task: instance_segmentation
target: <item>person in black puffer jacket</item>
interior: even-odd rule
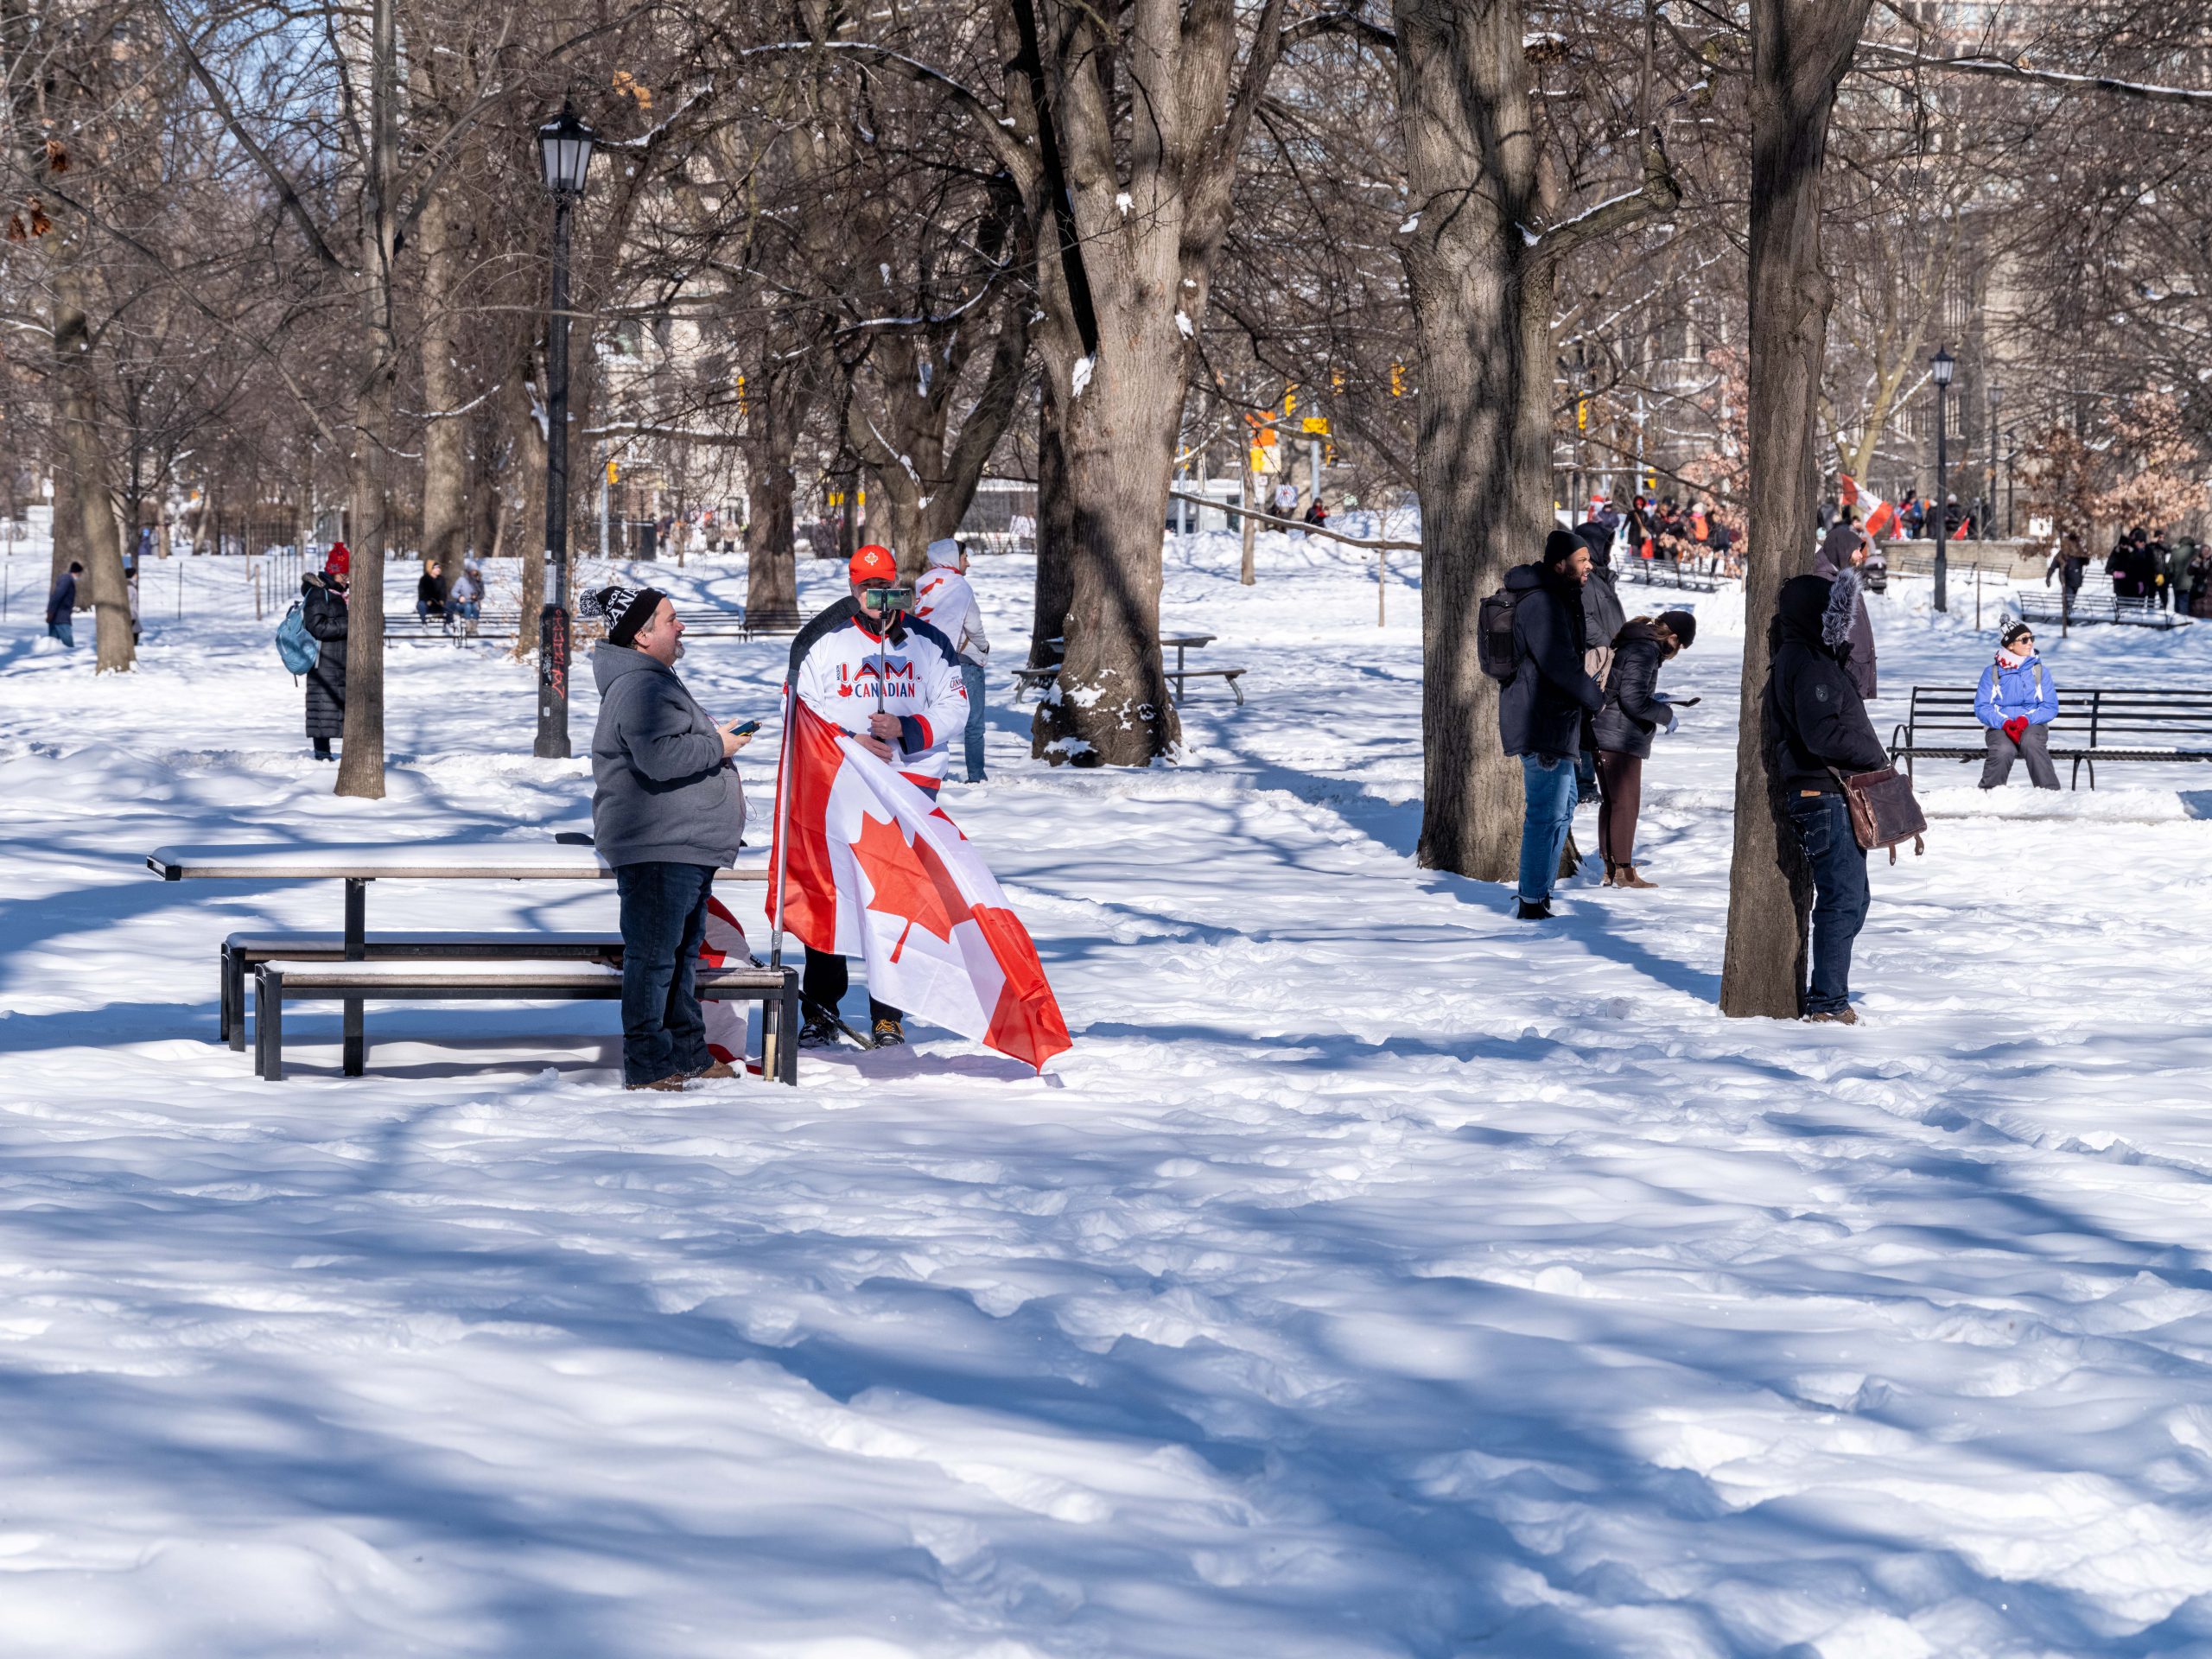
[[[1553,530],[1540,563],[1509,570],[1503,586],[1516,599],[1513,622],[1516,673],[1499,692],[1498,712],[1503,751],[1523,763],[1524,810],[1516,915],[1521,919],[1548,919],[1551,893],[1577,802],[1576,764],[1586,721],[1603,706],[1603,690],[1585,670],[1586,635],[1580,590],[1590,567],[1590,550],[1582,540],[1566,530]]]
[[[1637,618],[1626,623],[1615,638],[1612,665],[1606,685],[1606,701],[1593,726],[1602,801],[1599,814],[1599,849],[1606,868],[1605,885],[1646,889],[1655,885],[1637,873],[1635,860],[1635,835],[1640,810],[1641,770],[1657,731],[1673,732],[1678,721],[1672,707],[1656,690],[1660,665],[1694,642],[1697,625],[1693,613],[1673,609],[1656,618]]]
[[[331,741],[342,738],[345,709],[348,618],[347,601],[350,556],[342,541],[333,544],[321,573],[309,572],[302,580],[302,621],[308,633],[321,644],[317,660],[305,677],[305,727],[317,760],[334,761]]]
[[[1837,772],[1850,774],[1885,768],[1890,760],[1847,669],[1858,587],[1856,573],[1848,569],[1834,581],[1804,575],[1783,583],[1770,632],[1772,657],[1764,702],[1763,722],[1770,774],[1781,789],[1785,810],[1812,874],[1815,895],[1811,917],[1810,984],[1800,997],[1802,1015],[1808,1020],[1856,1024],[1847,993],[1851,954],[1871,901],[1864,849],[1859,848]]]

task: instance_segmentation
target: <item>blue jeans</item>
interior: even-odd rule
[[[621,865],[616,870],[624,946],[622,999],[625,1084],[635,1087],[702,1071],[712,1063],[696,991],[696,976],[714,869],[709,866],[656,861]]]
[[[1815,897],[1812,912],[1810,989],[1800,999],[1803,1014],[1838,1013],[1848,1006],[1848,978],[1853,944],[1865,921],[1871,899],[1865,851],[1857,843],[1846,799],[1840,794],[1823,794],[1814,797],[1795,796],[1787,802],[1790,818],[1814,878]]]
[[[68,620],[48,623],[48,636],[60,639],[67,647],[73,650],[74,643],[73,621]]]
[[[1573,821],[1578,794],[1576,764],[1573,759],[1526,754],[1521,756],[1524,783],[1524,817],[1519,862],[1518,896],[1533,906],[1548,899]]]
[[[985,779],[985,667],[963,658],[959,666],[968,702],[968,713],[964,735],[966,781],[973,784]]]

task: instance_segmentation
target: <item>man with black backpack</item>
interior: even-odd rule
[[[1604,706],[1604,690],[1586,670],[1586,632],[1580,592],[1591,569],[1591,550],[1583,539],[1565,530],[1552,531],[1540,562],[1509,571],[1503,592],[1484,601],[1478,624],[1478,659],[1486,672],[1504,682],[1498,705],[1503,752],[1522,761],[1524,810],[1516,914],[1520,919],[1549,919],[1551,891],[1577,802],[1576,759],[1582,748],[1585,726]]]

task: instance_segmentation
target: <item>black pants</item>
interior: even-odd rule
[[[709,866],[656,861],[620,865],[616,869],[624,945],[622,1007],[625,1084],[635,1087],[703,1071],[712,1063],[696,990],[696,976],[714,869]]]
[[[801,982],[801,999],[810,1016],[817,1010],[836,1011],[849,986],[848,960],[840,955],[818,951],[807,946]],[[869,996],[870,1022],[877,1020],[902,1018],[900,1010]]]

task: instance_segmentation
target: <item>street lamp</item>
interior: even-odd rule
[[[1998,413],[2002,399],[2001,385],[1993,380],[1988,386],[1986,394],[1989,410],[1989,464],[1986,491],[1986,506],[1983,518],[1981,540],[1990,540],[1989,522],[1993,518],[1997,498],[1998,460],[1997,442]]]
[[[2007,539],[2013,538],[2017,534],[2015,518],[2015,465],[2018,453],[2016,431],[2009,428],[2005,434],[2006,448],[2005,459],[2005,521]]]
[[[565,107],[559,117],[539,128],[537,138],[543,182],[556,207],[548,340],[547,505],[545,518],[547,586],[540,618],[539,696],[535,756],[567,759],[571,753],[568,721],[571,634],[568,587],[568,399],[569,372],[569,213],[584,192],[595,133]]]
[[[1939,612],[1947,610],[1947,554],[1948,533],[1948,509],[1947,435],[1945,422],[1945,396],[1953,378],[1956,361],[1945,347],[1940,347],[1930,361],[1931,376],[1936,389],[1936,433],[1937,445],[1936,502],[1937,530],[1934,563],[1933,608]]]

